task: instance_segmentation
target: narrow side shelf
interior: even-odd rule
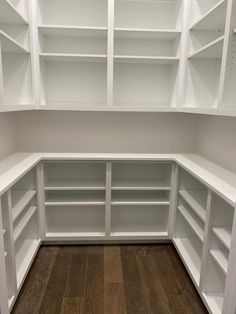
[[[36,212],[37,211],[37,207],[36,206],[32,206],[27,212],[17,226],[14,231],[14,242],[16,242],[19,238],[22,233],[29,222]]]
[[[0,35],[1,47],[3,52],[12,53],[25,53],[29,54],[29,50],[24,47],[25,46],[20,45],[17,41],[12,38],[7,34],[4,31],[0,30]]]
[[[227,274],[228,262],[228,261],[220,249],[210,249],[210,254],[215,261],[224,273]]]
[[[31,191],[26,190],[22,195],[22,191],[18,191],[16,195],[15,193],[15,198],[16,198],[14,207],[12,209],[13,222],[19,217],[24,210],[27,205],[29,204],[36,194],[36,191],[33,190]],[[16,191],[15,192],[16,194]]]
[[[226,13],[226,9],[227,1],[225,0],[221,0],[207,12],[197,21],[191,25],[190,30],[217,30],[224,27],[225,21],[225,17],[224,13]]]
[[[192,214],[189,214],[187,210],[184,206],[181,205],[177,207],[179,211],[190,226],[194,232],[200,240],[202,243],[204,240],[204,232],[191,215]]]
[[[208,44],[195,52],[194,52],[191,54],[190,54],[189,58],[221,58],[222,56],[223,46],[224,40],[224,36],[222,36]]]
[[[201,203],[194,198],[191,194],[191,191],[184,190],[180,190],[179,193],[180,195],[192,209],[199,217],[204,223],[206,219],[206,211],[202,205],[200,204],[204,202],[201,202]],[[195,191],[194,191],[195,193],[197,192]]]
[[[231,238],[231,234],[229,229],[226,228],[228,227],[213,227],[212,230],[215,235],[227,249],[230,249]]]
[[[28,22],[26,18],[19,12],[9,0],[1,0],[0,3],[0,17],[1,23],[8,24],[28,24]]]

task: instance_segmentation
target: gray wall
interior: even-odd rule
[[[16,149],[16,144],[15,139],[16,141],[15,132],[15,117],[14,113],[0,113],[0,160],[4,159],[5,158],[9,155],[14,153]]]
[[[196,117],[192,115],[164,113],[124,113],[68,112],[43,111],[39,112],[25,112],[17,113],[17,149],[23,151],[44,151],[67,152],[106,152],[152,153],[183,152],[190,152],[194,151],[195,141],[192,140],[196,130]]]
[[[211,160],[219,164],[223,167],[228,169],[236,173],[236,117],[205,116],[202,115],[198,117],[197,147],[198,153]]]

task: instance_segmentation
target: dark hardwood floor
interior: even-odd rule
[[[16,314],[31,314],[44,313],[53,314],[76,314],[83,313],[87,314],[94,313],[121,314],[125,313],[129,314],[165,314],[170,313],[177,314],[201,314],[207,312],[174,248],[170,243],[161,245],[127,245],[105,246],[65,246],[41,247],[12,312]]]

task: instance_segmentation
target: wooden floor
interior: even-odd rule
[[[65,314],[94,313],[121,314],[126,313],[139,314],[164,314],[169,313],[188,314],[192,313],[196,314],[207,313],[189,277],[174,248],[170,243],[166,245],[140,245],[94,246],[41,247],[39,252],[12,312],[19,314],[31,314],[42,313]]]

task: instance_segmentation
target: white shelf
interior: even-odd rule
[[[33,262],[35,255],[36,254],[40,244],[40,240],[38,239],[34,239],[36,240],[25,240],[20,250],[22,256],[18,257],[22,262],[20,264],[17,270],[17,287],[19,288],[23,282],[26,275],[30,268],[32,262]]]
[[[204,293],[203,292],[203,296],[206,301],[212,312],[212,313],[217,314],[222,314],[222,310],[223,306],[224,296],[222,295],[207,295]]]
[[[57,193],[56,194],[51,192],[48,197],[44,204],[47,206],[67,206],[88,205],[104,205],[105,203],[105,195],[93,195],[92,193],[89,195],[84,195],[80,192],[78,195]]]
[[[46,238],[51,239],[49,238],[57,239],[61,239],[76,238],[74,239],[81,238],[88,238],[95,237],[93,238],[100,237],[105,237],[105,232],[67,232],[59,232],[53,233],[49,232],[47,233],[46,234]]]
[[[225,22],[225,18],[227,1],[225,0],[221,0],[200,18],[199,20],[192,24],[190,30],[219,30],[224,28]]]
[[[171,188],[170,187],[167,182],[162,182],[150,180],[127,180],[123,179],[125,180],[114,180],[112,183],[112,190],[145,190],[170,191]]]
[[[31,206],[33,207],[30,207],[26,214],[24,216],[21,220],[17,225],[15,229],[14,230],[14,242],[16,242],[19,238],[22,233],[29,222],[36,212],[37,211],[37,207],[35,206]]]
[[[4,255],[5,259],[7,256],[7,252],[5,250]]]
[[[194,219],[188,211],[184,206],[181,205],[177,207],[179,211],[190,226],[194,232],[200,240],[202,243],[204,240],[204,231],[202,229]]]
[[[115,39],[126,39],[155,40],[173,40],[177,38],[181,33],[182,32],[177,30],[159,29],[154,29],[124,28],[115,28]]]
[[[220,249],[210,249],[210,254],[215,261],[224,273],[227,274],[228,262],[228,261],[225,256]]]
[[[236,27],[233,32],[234,32],[235,35],[236,33]]]
[[[19,190],[20,191],[14,191],[14,197],[13,195],[14,204],[15,204],[13,208],[12,209],[13,222],[19,217],[26,207],[29,204],[36,194],[36,191],[32,190],[27,190],[23,191]]]
[[[153,238],[164,238],[168,237],[168,232],[112,232],[110,233],[111,237],[124,238],[146,238],[144,237]]]
[[[221,36],[221,37],[213,41],[195,52],[190,55],[189,58],[220,58],[222,57],[224,38],[224,36]]]
[[[203,206],[204,200],[200,201],[201,199],[201,192],[198,193],[197,201],[191,193],[191,191],[181,190],[180,189],[179,193],[181,196],[192,209],[199,217],[204,223],[206,219],[206,211]],[[197,191],[194,191],[194,192],[196,196]]]
[[[2,52],[19,53],[25,53],[29,54],[29,52],[25,47],[21,45],[15,40],[5,33],[4,31],[0,30],[0,37]]]
[[[3,236],[7,235],[6,234],[6,229],[3,229]]]
[[[118,63],[139,63],[158,64],[171,64],[175,63],[179,61],[179,58],[177,57],[171,57],[153,56],[144,56],[126,55],[115,55],[114,57],[114,61]]]
[[[79,54],[59,53],[40,53],[40,57],[44,59],[45,61],[64,62],[106,62],[107,58],[107,55],[100,54],[102,55],[96,54]]]
[[[107,36],[107,30],[109,30],[105,27],[92,27],[78,26],[50,25],[40,25],[39,24],[38,29],[41,35],[45,36],[54,37],[60,36],[61,37],[79,37],[98,38],[106,38]]]
[[[6,24],[28,24],[28,23],[25,17],[19,12],[18,11],[9,0],[1,0],[0,3],[0,17],[1,23]]]
[[[167,205],[171,204],[167,197],[164,194],[155,196],[156,195],[151,195],[143,193],[139,193],[133,194],[131,192],[129,196],[129,194],[125,194],[123,195],[122,193],[119,195],[112,196],[112,200],[110,204],[118,206],[129,205]]]
[[[227,227],[213,227],[212,230],[213,232],[216,236],[222,243],[227,249],[230,249],[231,237],[231,233],[229,227],[227,230]]]
[[[196,253],[195,249],[192,244],[187,238],[180,239],[174,238],[174,243],[182,259],[192,278],[197,286],[199,286],[200,278],[201,261],[201,257]]]
[[[52,182],[46,183],[46,185],[44,188],[45,191],[74,191],[93,190],[105,190],[105,183],[97,181],[74,181],[70,182],[68,181],[62,182],[54,181],[56,182]]]

